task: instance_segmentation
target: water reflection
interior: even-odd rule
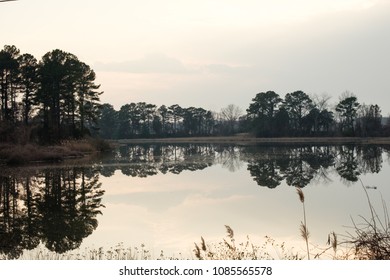
[[[101,214],[102,200],[104,193],[100,181],[100,176],[111,177],[118,171],[127,176],[143,178],[154,176],[158,174],[180,174],[185,171],[203,170],[214,165],[219,165],[232,172],[242,169],[260,186],[272,189],[284,184],[295,187],[303,187],[320,180],[326,181],[332,173],[347,182],[356,182],[361,174],[378,173],[382,169],[384,152],[389,155],[390,148],[386,146],[274,146],[248,146],[201,144],[189,144],[171,145],[153,144],[151,145],[132,145],[120,147],[114,154],[85,166],[52,168],[2,170],[0,176],[0,255],[5,255],[9,258],[18,258],[24,250],[34,249],[41,243],[53,252],[62,253],[79,247],[85,238],[91,235],[98,226],[98,215]],[[104,187],[116,188],[115,184]]]
[[[23,175],[17,170],[2,171],[0,178],[0,254],[4,254],[9,258],[18,258],[25,249],[30,250],[36,248],[41,242],[50,250],[58,253],[62,253],[79,247],[83,239],[91,234],[98,226],[97,215],[101,213],[100,208],[102,207],[101,200],[104,193],[99,182],[99,173],[95,172],[91,168],[79,167],[71,167],[58,169],[45,169],[37,171],[23,170]]]
[[[383,161],[382,154],[389,151],[389,147],[373,145],[355,146],[351,145],[339,146],[246,146],[227,145],[195,144],[168,145],[155,144],[151,145],[142,145],[124,146],[120,148],[114,157],[100,163],[100,171],[105,176],[111,176],[119,169],[123,174],[134,177],[146,177],[156,175],[160,172],[164,174],[168,173],[179,174],[186,170],[192,171],[201,170],[216,164],[220,164],[232,172],[238,170],[246,163],[250,174],[260,187],[275,188],[284,181],[291,186],[305,187],[313,180],[327,180],[328,173],[334,169],[343,180],[353,182],[357,181],[360,174],[377,173],[381,170]]]
[[[254,157],[250,158],[250,154],[249,152],[248,169],[253,178],[261,186],[272,188],[279,186],[284,179],[288,185],[295,186],[304,187],[309,184],[314,177],[322,176],[326,172],[322,171],[335,164],[334,163],[335,158],[331,147],[263,147],[259,158]]]
[[[208,145],[144,145],[126,146],[120,147],[116,154],[108,160],[101,162],[101,171],[104,176],[112,176],[116,170],[120,170],[124,175],[135,177],[146,177],[155,175],[160,172],[164,174],[168,173],[179,174],[185,170],[194,171],[204,169],[216,163],[218,147],[210,144]]]

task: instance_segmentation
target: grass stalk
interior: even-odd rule
[[[304,220],[305,221],[301,222],[300,230],[302,238],[305,240],[307,253],[308,260],[310,260],[309,241],[309,233],[307,225],[306,216],[305,203],[305,199],[304,194],[301,188],[297,187],[296,186],[297,193],[302,204],[303,210],[303,216]]]

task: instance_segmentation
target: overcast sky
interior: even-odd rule
[[[301,90],[309,94],[327,94],[332,96],[332,102],[336,104],[341,93],[347,90],[354,93],[361,103],[381,105],[383,116],[390,114],[390,0],[163,0],[144,0],[140,1],[122,0],[20,0],[15,2],[0,3],[0,49],[5,45],[15,45],[24,53],[31,53],[39,59],[48,51],[59,49],[73,53],[95,70],[103,91],[102,102],[110,102],[117,109],[126,103],[143,101],[159,105],[179,104],[184,107],[197,106],[217,111],[231,103],[247,109],[252,98],[259,92],[273,90],[283,97],[286,93]]]

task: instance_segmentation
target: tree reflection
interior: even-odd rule
[[[341,178],[346,179],[347,181],[356,182],[358,179],[359,174],[360,176],[360,172],[358,169],[358,159],[355,152],[355,147],[346,145],[347,146],[342,146],[338,147],[339,155],[339,160],[336,169]]]
[[[320,171],[333,165],[334,156],[331,150],[326,147],[312,147],[306,146],[304,147],[263,147],[259,148],[261,151],[260,156],[252,156],[253,152],[252,149],[247,150],[246,152],[249,159],[248,168],[253,179],[261,186],[272,188],[279,186],[284,179],[288,185],[298,187],[304,187],[310,183],[315,176],[321,177],[324,173]]]
[[[16,179],[10,176],[0,176],[0,186],[1,190],[0,195],[0,245],[1,253],[4,253],[8,255],[12,258],[15,258],[21,254],[23,249],[23,230],[24,226],[23,219],[23,213],[20,208],[19,210],[17,198],[15,197],[19,195],[17,187],[17,183]]]
[[[329,181],[328,174],[334,170],[345,180],[355,182],[360,174],[380,172],[382,165],[382,152],[390,150],[386,147],[381,147],[377,145],[368,145],[356,146],[352,145],[336,146],[311,146],[307,145],[297,146],[287,146],[283,145],[275,146],[250,145],[246,146],[215,144],[144,144],[124,146],[120,148],[114,162],[102,163],[100,167],[102,174],[110,176],[118,169],[125,175],[135,177],[145,177],[168,173],[179,174],[184,171],[195,171],[204,169],[213,165],[218,164],[232,172],[238,170],[246,161],[247,169],[255,182],[260,186],[271,188],[275,188],[285,181],[287,185],[298,187],[305,187],[314,180]]]
[[[362,174],[371,173],[379,173],[382,167],[383,159],[382,157],[383,149],[381,146],[368,145],[366,146],[357,147],[357,151],[358,157],[361,157],[361,172]]]
[[[102,162],[100,168],[103,175],[112,176],[116,170],[120,170],[124,175],[143,178],[155,175],[159,173],[165,174],[169,173],[178,174],[186,170],[191,171],[202,170],[214,164],[216,160],[216,147],[210,144],[206,145],[185,144],[181,145],[169,145],[155,144],[151,145],[146,144],[142,145],[132,145],[120,147],[119,151],[116,155],[113,162]]]
[[[251,176],[253,176],[255,181],[256,181],[259,186],[263,186],[271,188],[274,188],[280,185],[284,178],[280,173],[278,170],[278,167],[276,163],[272,161],[264,161],[258,160],[260,161],[249,163],[248,165],[248,169],[250,172]]]
[[[102,207],[101,200],[104,193],[99,182],[99,173],[88,168],[82,168],[73,167],[60,169],[47,169],[37,172],[33,175],[8,174],[0,176],[0,253],[10,259],[18,258],[24,249],[30,250],[36,248],[41,242],[50,250],[58,253],[62,253],[79,247],[83,239],[91,234],[98,224],[96,216],[101,213],[100,208]]]
[[[243,152],[248,163],[248,169],[251,175],[258,185],[271,188],[274,188],[280,185],[284,178],[280,171],[284,167],[283,164],[279,164],[278,155],[280,151],[275,147],[254,147],[247,147]]]
[[[229,146],[225,147],[217,146],[216,150],[217,154],[217,162],[221,164],[224,168],[228,169],[230,172],[234,172],[238,170],[242,167],[243,163],[242,159],[241,158],[241,148],[236,146]]]
[[[306,187],[314,178],[327,180],[328,170],[334,167],[337,173],[345,180],[353,182],[357,181],[360,174],[365,173],[376,173],[381,170],[383,161],[382,156],[383,147],[371,145],[359,146],[347,146],[314,146],[292,147],[269,147],[247,148],[245,151],[248,162],[248,169],[251,175],[258,185],[270,188],[276,188],[284,179],[288,185],[298,187]]]

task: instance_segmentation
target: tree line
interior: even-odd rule
[[[329,103],[330,97],[326,95],[318,96],[311,96],[301,90],[288,93],[283,98],[274,91],[258,92],[244,113],[238,106],[231,104],[217,112],[198,107],[183,107],[177,104],[160,106],[144,102],[124,104],[118,111],[109,103],[100,104],[100,86],[95,83],[96,74],[89,66],[70,53],[57,49],[47,53],[39,61],[30,54],[21,54],[19,49],[14,46],[6,45],[0,52],[0,142],[30,142],[49,143],[58,142],[64,139],[75,139],[90,135],[107,139],[228,135],[239,133],[251,133],[259,137],[343,136],[390,136],[390,123],[383,125],[380,107],[376,104],[360,104],[356,96],[348,92],[341,94],[338,104],[332,107]]]
[[[1,97],[0,108],[0,141],[10,141],[23,142],[38,141],[43,143],[54,142],[69,138],[78,138],[82,137],[95,127],[98,118],[100,103],[99,85],[95,84],[96,74],[88,65],[81,61],[73,54],[57,49],[47,53],[39,61],[31,54],[21,54],[19,49],[14,46],[6,45],[0,52],[0,93]]]
[[[194,107],[184,108],[177,104],[169,106],[163,105],[159,107],[155,105],[143,102],[126,104],[117,111],[109,104],[103,104],[100,111],[99,120],[100,135],[104,138],[125,138],[158,137],[203,136],[218,135],[230,135],[238,133],[251,133],[259,137],[348,136],[370,137],[390,135],[390,124],[382,124],[381,108],[376,104],[367,105],[359,103],[357,97],[348,92],[342,94],[337,105],[332,109],[329,103],[330,97],[326,95],[311,97],[302,91],[288,92],[283,100],[275,91],[259,92],[251,101],[245,115],[238,106],[231,104],[217,112]]]
[[[329,104],[330,96],[324,95],[311,97],[303,91],[296,91],[291,93],[287,93],[283,100],[275,91],[260,92],[253,99],[247,110],[247,120],[251,130],[258,136],[267,137],[290,136],[359,136],[363,137],[370,136],[380,136],[389,135],[389,124],[383,125],[381,111],[380,107],[376,104],[360,104],[356,96],[349,92],[344,92],[333,110]]]
[[[217,128],[215,116],[211,111],[200,108],[192,107],[184,108],[177,104],[169,106],[164,105],[157,107],[156,105],[143,102],[125,104],[117,111],[109,104],[103,104],[101,108],[101,113],[99,121],[100,127],[100,135],[104,138],[127,138],[150,137],[166,137],[195,136],[214,135]]]

